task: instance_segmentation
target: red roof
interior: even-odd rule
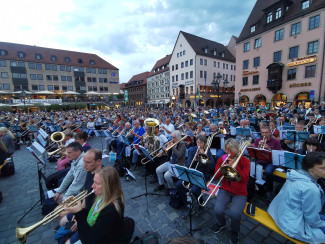
[[[114,70],[118,70],[118,68],[109,63],[95,54],[86,53],[71,51],[41,47],[21,44],[10,43],[4,42],[0,42],[0,50],[4,50],[7,52],[7,56],[0,56],[8,60],[18,60],[30,62],[45,63],[55,64],[62,65],[68,65],[82,67],[89,67],[109,69]],[[18,57],[18,52],[23,52],[25,57]],[[42,59],[36,59],[35,54],[40,54]],[[68,64],[65,60],[65,58],[70,58],[70,62]],[[56,57],[56,62],[51,59],[52,55]],[[95,64],[90,64],[92,60]]]
[[[125,88],[125,84],[127,83],[121,83],[120,86],[120,90],[126,89]]]
[[[171,56],[171,54],[167,55],[163,58],[157,61],[153,68],[152,69],[149,75],[147,76],[149,77],[165,72],[169,70],[169,66],[166,66],[169,64]],[[164,69],[161,68],[164,66]],[[158,70],[159,67],[159,72]]]
[[[125,87],[131,86],[146,85],[147,83],[147,78],[150,72],[144,72],[133,76],[127,83],[125,86],[127,86]]]

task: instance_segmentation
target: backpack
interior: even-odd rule
[[[172,189],[169,191],[170,199],[169,204],[172,208],[177,209],[181,208],[183,205],[183,201],[182,203],[181,197],[178,191],[176,190],[178,189]]]
[[[47,189],[50,190],[57,188],[62,182],[64,178],[70,169],[71,168],[65,168],[67,169],[63,169],[52,174],[47,177],[46,177],[45,181]]]
[[[130,168],[130,159],[127,157],[123,157],[119,159],[118,159],[115,164],[114,166],[117,170],[119,173],[120,177],[123,177],[127,172],[126,168]]]
[[[159,242],[158,243],[158,238],[156,234],[152,232],[148,231],[147,231],[142,235],[144,236],[139,237],[137,236],[135,237],[133,242],[130,243],[132,244],[158,244]]]

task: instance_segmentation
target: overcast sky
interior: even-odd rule
[[[17,43],[84,52],[95,53],[118,68],[120,72],[120,83],[126,82],[134,75],[146,71],[150,71],[157,60],[171,53],[180,30],[202,37],[219,42],[226,45],[232,35],[239,35],[256,1],[257,0],[127,0],[58,0],[54,1],[42,0],[18,0],[14,1],[1,1],[1,13],[2,21],[0,41]]]

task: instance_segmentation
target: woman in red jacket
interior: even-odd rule
[[[238,182],[230,181],[223,177],[222,183],[217,196],[214,211],[217,221],[217,228],[215,233],[219,233],[223,229],[226,227],[226,220],[224,215],[224,211],[227,205],[231,202],[230,208],[231,226],[231,243],[239,243],[239,237],[240,223],[241,215],[245,207],[247,199],[247,184],[249,179],[250,163],[246,157],[242,156],[240,159],[236,168],[242,179]],[[236,155],[240,154],[239,143],[234,139],[228,139],[225,143],[224,151],[228,154],[221,157],[217,162],[216,167],[216,172],[220,167],[229,154],[229,156],[227,160],[224,165],[231,166],[237,159]],[[222,176],[220,172],[215,176],[218,181]]]

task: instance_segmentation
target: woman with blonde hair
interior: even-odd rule
[[[78,232],[80,240],[83,244],[111,243],[115,244],[124,243],[123,238],[123,226],[125,202],[118,172],[114,167],[105,167],[95,173],[94,180],[92,187],[96,196],[97,196],[93,205],[89,212],[83,208],[80,201],[76,206],[72,207],[66,208],[67,212],[75,214],[75,219],[77,223]],[[69,241],[66,243],[73,243]]]
[[[7,157],[10,157],[15,151],[14,137],[12,133],[5,127],[0,127],[0,138],[5,146],[7,150]]]

